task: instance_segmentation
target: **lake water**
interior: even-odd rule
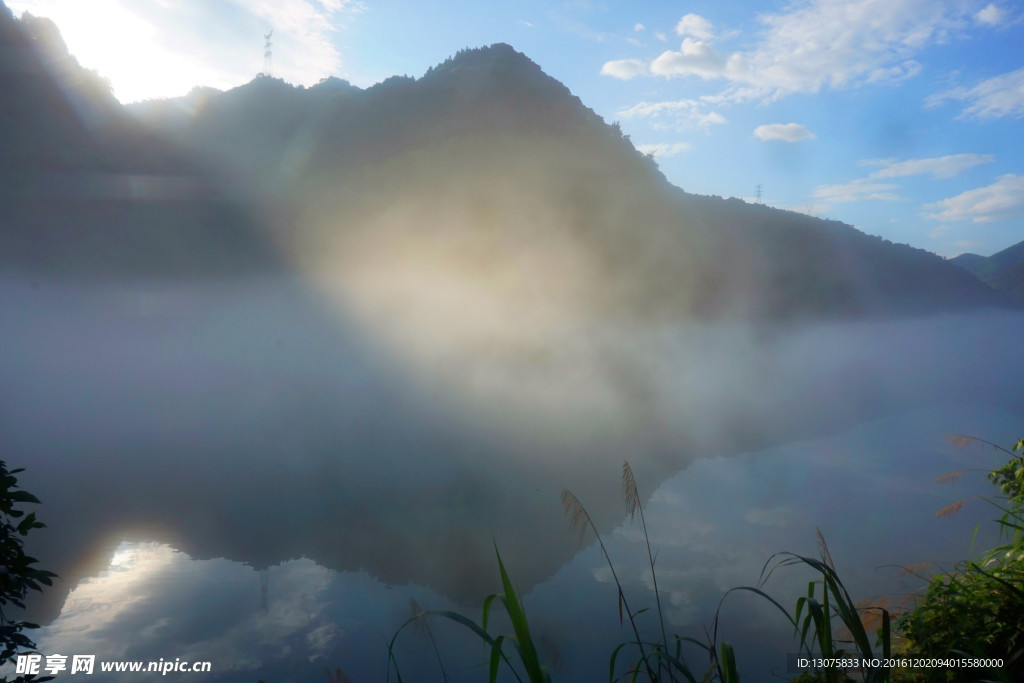
[[[642,491],[666,619],[673,633],[700,638],[725,589],[756,584],[764,561],[780,550],[815,556],[817,527],[852,594],[865,597],[909,592],[921,583],[883,566],[963,559],[975,524],[992,516],[980,502],[951,519],[934,516],[946,503],[988,490],[982,474],[939,486],[933,479],[948,470],[997,465],[990,455],[945,444],[943,434],[970,433],[1007,446],[1019,437],[1024,409],[1024,367],[1018,354],[1024,314],[989,312],[913,319],[752,329],[737,323],[679,326],[489,314],[479,305],[428,318],[392,306],[362,306],[321,281],[86,285],[9,279],[0,290],[5,330],[0,356],[0,432],[8,464],[27,467],[21,483],[44,501],[38,513],[49,527],[32,535],[30,550],[62,579],[31,606],[46,625],[34,635],[43,654],[96,654],[99,660],[210,660],[213,675],[178,674],[178,681],[324,681],[323,666],[341,667],[353,681],[385,679],[387,642],[416,602],[426,609],[456,609],[477,619],[483,596],[498,589],[495,543],[520,590],[548,662],[564,661],[556,677],[580,681],[606,676],[609,651],[631,635],[619,625],[616,592],[591,534],[581,546],[562,512],[559,493],[568,487],[584,502],[602,532],[633,609],[654,606],[642,534],[627,518],[619,490],[621,462],[630,459]],[[793,645],[767,602],[733,594],[722,611],[721,638],[736,643],[742,672],[782,671]],[[482,680],[480,645],[448,622],[429,622],[446,671],[452,680]],[[397,656],[405,680],[442,680],[430,636],[408,630],[398,640]],[[795,569],[774,576],[768,590],[790,608],[812,577]],[[641,623],[651,636],[657,628],[647,612]]]

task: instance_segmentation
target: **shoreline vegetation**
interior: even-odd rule
[[[20,613],[10,614],[9,605],[17,610],[25,611],[24,601],[31,591],[41,592],[43,586],[52,586],[52,578],[57,577],[54,573],[35,567],[38,561],[24,552],[24,538],[35,529],[44,528],[44,524],[36,520],[36,512],[24,513],[23,505],[41,503],[37,497],[19,487],[16,475],[25,470],[21,468],[9,470],[5,461],[0,460],[0,666],[15,661],[18,656],[37,652],[35,644],[25,632],[40,628],[37,624],[20,619]],[[12,683],[40,683],[51,680],[53,676],[26,675],[14,678]],[[8,682],[5,675],[0,682]]]
[[[741,680],[733,645],[719,637],[719,612],[733,592],[751,592],[769,602],[792,625],[800,656],[809,659],[811,667],[791,680],[800,683],[916,683],[1007,682],[1024,680],[1024,438],[1017,441],[1011,451],[981,438],[952,434],[946,439],[959,448],[976,445],[992,449],[1006,463],[986,476],[1000,490],[997,497],[976,496],[999,511],[1000,545],[944,571],[939,568],[930,576],[913,567],[904,570],[925,582],[922,592],[900,600],[877,599],[855,602],[840,579],[823,536],[818,532],[819,558],[784,552],[773,554],[764,565],[757,585],[733,587],[723,595],[704,640],[667,633],[639,488],[628,461],[622,465],[622,493],[631,520],[639,516],[650,568],[659,632],[654,640],[643,637],[635,619],[651,607],[633,610],[601,537],[582,502],[568,489],[562,491],[563,508],[573,530],[579,533],[581,542],[588,532],[593,532],[616,588],[620,622],[628,624],[635,638],[617,645],[608,656],[609,683],[624,681],[735,683]],[[440,651],[429,626],[429,618],[444,618],[465,627],[482,641],[487,651],[487,680],[494,683],[503,669],[519,682],[547,683],[553,680],[551,667],[542,663],[521,597],[514,589],[496,545],[495,550],[502,590],[485,598],[480,623],[456,612],[423,610],[414,601],[412,616],[396,630],[388,646],[387,680],[404,681],[398,666],[397,641],[407,626],[427,630],[443,680],[448,680]],[[765,584],[777,570],[803,565],[816,575],[791,612],[767,592]],[[495,604],[503,609],[513,633],[497,634],[487,628],[495,619]],[[921,668],[914,660],[952,660],[963,666]],[[954,516],[968,500],[957,501],[936,512],[939,517]],[[823,667],[826,660],[868,663],[872,666]],[[965,469],[939,476],[939,483],[961,477]],[[348,681],[342,670],[328,674],[328,681]],[[745,672],[746,680],[759,672]]]

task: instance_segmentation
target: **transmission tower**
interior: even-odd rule
[[[272,46],[271,37],[273,33],[273,28],[263,37],[265,38],[264,53],[264,61],[263,74],[268,77],[272,75]]]
[[[755,194],[757,203],[760,204],[762,203],[762,184],[757,184],[755,188]]]

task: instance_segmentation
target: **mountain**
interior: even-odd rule
[[[185,97],[124,107],[68,54],[51,23],[0,13],[0,42],[0,263],[4,316],[0,424],[6,454],[37,472],[53,532],[39,560],[62,576],[64,588],[44,594],[58,612],[71,585],[108,567],[113,544],[128,531],[167,542],[197,558],[229,558],[262,567],[305,556],[331,569],[366,572],[393,586],[416,582],[462,597],[492,585],[494,540],[533,567],[517,574],[530,587],[576,553],[558,516],[557,490],[567,485],[588,500],[612,502],[596,518],[603,531],[622,521],[613,473],[626,456],[647,454],[651,489],[693,457],[736,453],[799,440],[813,429],[839,430],[891,409],[903,378],[960,365],[921,353],[917,335],[863,336],[864,326],[816,326],[798,343],[749,344],[740,326],[679,324],[698,318],[741,316],[769,322],[937,311],[997,304],[1000,298],[973,276],[929,253],[868,236],[846,225],[733,200],[693,195],[670,185],[649,158],[525,56],[506,45],[463,51],[419,78],[397,77],[363,90],[334,78],[305,89],[265,76],[227,92],[199,88]],[[50,279],[38,288],[7,286],[10,274]],[[923,392],[936,384],[907,381],[902,385]],[[79,286],[82,279],[104,279],[103,287]],[[943,322],[922,338],[945,334]]]
[[[951,262],[973,273],[977,274],[977,270],[988,258],[972,253],[965,253],[949,259]]]
[[[1018,303],[1024,304],[1024,240],[989,257],[984,257],[974,254],[963,254],[949,260],[953,263],[971,272],[981,280]]]
[[[394,296],[416,297],[440,277],[453,278],[492,301],[515,308],[552,306],[600,314],[649,315],[659,317],[738,315],[765,319],[916,312],[998,304],[1001,299],[955,266],[930,253],[863,234],[848,225],[738,201],[689,194],[668,184],[651,158],[638,153],[616,125],[608,125],[540,67],[507,44],[462,51],[417,79],[398,76],[364,90],[330,80],[306,89],[263,77],[225,93],[202,91],[180,100],[132,105],[132,113],[173,140],[297,209],[281,244],[305,268],[333,273],[367,298],[382,273],[402,273],[410,288]],[[378,305],[399,306],[385,296]]]
[[[4,138],[0,169],[10,209],[0,227],[0,266],[109,276],[210,275],[273,270],[283,264],[337,280],[352,301],[375,310],[404,308],[450,315],[451,300],[471,298],[484,308],[544,316],[679,318],[733,315],[769,320],[936,311],[1002,303],[999,296],[958,267],[924,251],[867,236],[849,226],[734,200],[692,195],[668,184],[652,159],[639,153],[616,125],[609,125],[533,62],[506,44],[462,51],[418,78],[394,77],[364,90],[335,78],[304,89],[264,75],[228,92],[199,88],[184,98],[120,107],[100,79],[76,65],[51,22],[26,16],[20,22],[0,11],[3,103],[0,124],[21,134]]]
[[[230,199],[219,183],[183,150],[166,143],[128,115],[98,75],[82,68],[69,53],[53,22],[26,14],[19,21],[0,3],[0,129],[9,132],[0,137],[0,199],[5,209],[0,220],[0,269],[90,277],[224,275],[272,267],[276,258],[258,231],[248,208]]]

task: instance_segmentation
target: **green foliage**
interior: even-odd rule
[[[888,608],[879,605],[864,607],[857,605],[840,579],[820,532],[820,560],[787,552],[774,555],[765,563],[758,586],[739,586],[728,591],[721,599],[705,642],[666,633],[656,575],[653,584],[661,638],[654,642],[643,640],[636,618],[647,609],[631,610],[626,595],[602,539],[582,503],[569,490],[562,491],[562,501],[571,526],[581,535],[592,531],[611,572],[616,589],[621,623],[629,620],[635,639],[616,646],[609,657],[609,683],[620,681],[739,683],[740,677],[733,646],[718,640],[719,618],[726,599],[735,592],[751,592],[770,602],[792,624],[802,656],[884,661],[905,658],[975,658],[1004,660],[1001,668],[877,668],[848,672],[833,668],[807,671],[793,679],[794,683],[845,683],[854,679],[871,683],[958,683],[970,681],[1024,681],[1024,439],[1018,441],[1011,452],[983,440],[957,435],[949,439],[958,446],[978,440],[1011,457],[1008,462],[988,475],[1003,494],[1002,502],[989,501],[1004,513],[998,521],[1008,541],[985,554],[979,561],[966,563],[932,580],[917,607],[894,620]],[[520,597],[515,593],[496,547],[503,592],[485,599],[481,625],[453,612],[420,612],[401,626],[389,644],[389,664],[395,661],[394,646],[399,633],[410,624],[429,615],[443,616],[470,629],[490,648],[489,681],[493,683],[503,662],[519,681],[550,682],[549,670],[541,664]],[[816,575],[796,604],[792,614],[765,591],[765,585],[777,569],[795,566],[809,567]],[[640,515],[649,566],[654,574],[654,561],[636,483],[627,462],[623,469],[623,493],[630,516]],[[492,635],[487,629],[490,608],[495,601],[503,605],[512,623],[515,635]],[[683,645],[696,646],[707,659],[707,667],[695,673],[682,655]],[[879,623],[873,639],[869,633],[868,621]],[[505,648],[508,642],[515,644],[514,662]],[[632,656],[626,672],[620,673],[620,664]]]
[[[582,537],[589,531],[593,532],[610,571],[616,588],[621,623],[629,622],[635,639],[615,646],[609,657],[609,682],[647,680],[654,682],[737,683],[741,680],[733,647],[729,642],[718,642],[719,617],[726,598],[734,592],[751,592],[767,600],[783,614],[799,637],[802,653],[820,652],[826,657],[843,657],[847,652],[836,645],[831,622],[837,617],[852,636],[859,656],[869,658],[890,656],[889,612],[880,608],[884,624],[879,636],[881,651],[873,650],[861,617],[862,609],[856,606],[831,564],[823,539],[821,561],[785,552],[774,556],[766,563],[759,587],[743,586],[731,589],[722,598],[705,641],[677,635],[667,636],[656,575],[653,582],[661,639],[652,642],[644,640],[636,620],[647,608],[633,611],[606,547],[587,510],[571,491],[563,490],[562,501],[571,526]],[[478,624],[459,614],[448,611],[424,612],[414,608],[414,615],[397,630],[388,647],[389,669],[393,662],[398,682],[402,681],[395,656],[395,643],[400,633],[408,626],[432,616],[440,616],[465,626],[489,647],[489,682],[494,683],[503,663],[519,681],[528,680],[533,683],[550,681],[549,669],[541,664],[521,600],[514,590],[499,553],[495,547],[504,593],[489,596],[484,602],[482,622]],[[794,616],[761,588],[777,568],[804,564],[821,575],[821,580],[809,583],[807,596],[798,599]],[[654,574],[654,560],[636,482],[629,464],[624,462],[622,480],[624,497],[630,516],[640,516],[646,546],[648,563]],[[504,607],[513,626],[514,635],[492,635],[487,628],[492,605],[496,600]],[[833,683],[849,680],[844,673],[829,669],[804,675],[797,680]],[[696,648],[708,662],[702,671],[692,669],[683,655],[683,645]],[[865,671],[863,681],[888,681],[888,670]],[[510,641],[515,647],[511,657],[505,646]],[[626,671],[621,671],[623,662],[627,662]]]
[[[793,616],[762,590],[750,587],[731,590],[749,590],[759,594],[781,610],[794,627],[799,638],[801,652],[811,657],[870,660],[888,658],[891,652],[891,614],[882,607],[859,607],[847,591],[834,567],[820,531],[821,560],[786,552],[775,555],[766,563],[761,582],[762,587],[777,568],[803,565],[813,569],[821,578],[808,583],[807,594],[797,600]],[[820,671],[806,672],[798,680],[836,683],[849,680],[845,672],[834,668],[827,668]],[[873,648],[864,621],[865,612],[878,612],[881,619],[881,627],[877,635],[877,649]],[[863,681],[870,682],[890,681],[890,669],[879,667],[860,671]],[[853,647],[852,654],[840,641],[839,631],[831,623],[838,618]]]
[[[1004,660],[1002,671],[985,672],[996,680],[1021,680],[1024,675],[1024,594],[1024,568],[1017,558],[1013,564],[985,568],[975,563],[969,563],[951,573],[937,577],[930,584],[922,600],[913,611],[901,617],[898,626],[907,639],[906,648],[914,657],[960,657],[995,658]],[[964,671],[950,669],[942,680],[953,681],[974,680],[980,670]]]
[[[989,480],[998,487],[1007,500],[1007,505],[1010,510],[1015,510],[1019,513],[1024,505],[1024,457],[1014,455],[1008,462],[988,475]],[[1024,456],[1024,439],[1019,439],[1013,447],[1013,453],[1021,452]]]
[[[35,567],[37,560],[24,552],[23,540],[31,531],[46,526],[37,520],[34,512],[27,514],[21,509],[24,504],[36,504],[40,502],[35,496],[19,488],[16,476],[22,469],[8,470],[5,462],[0,459],[0,665],[14,661],[17,655],[34,652],[35,644],[23,631],[39,628],[37,624],[9,618],[8,605],[24,610],[24,600],[30,591],[41,591],[43,585],[50,586],[55,574]],[[46,681],[53,677],[18,676],[14,681],[24,683]]]
[[[495,683],[502,663],[506,665],[518,682],[524,680],[519,672],[524,672],[529,683],[551,683],[550,674],[546,666],[541,665],[537,649],[532,637],[524,606],[508,575],[496,545],[495,550],[501,577],[503,593],[489,595],[484,601],[482,619],[479,625],[459,613],[448,611],[428,611],[415,614],[396,631],[388,646],[388,680],[390,681],[391,665],[394,665],[396,678],[399,683],[403,680],[399,671],[394,647],[399,634],[409,625],[421,623],[429,616],[439,616],[464,626],[480,638],[490,649],[488,661],[489,683]],[[513,627],[514,635],[493,635],[487,630],[492,607],[495,602],[503,606]],[[512,644],[515,660],[510,659],[506,644]],[[444,675],[443,664],[441,670]]]
[[[1003,660],[1003,667],[984,671],[980,669],[948,669],[928,677],[899,679],[955,682],[977,680],[980,675],[988,680],[1009,681],[1024,680],[1024,533],[1024,459],[1015,453],[1024,451],[1024,439],[1018,441],[1011,452],[988,442],[970,437],[960,437],[959,445],[973,441],[989,445],[1010,457],[1008,462],[988,475],[989,480],[1003,493],[999,500],[985,499],[1004,514],[997,521],[1007,542],[987,552],[980,560],[963,563],[931,580],[923,596],[914,608],[899,619],[898,627],[906,639],[900,648],[916,657],[965,657]]]

